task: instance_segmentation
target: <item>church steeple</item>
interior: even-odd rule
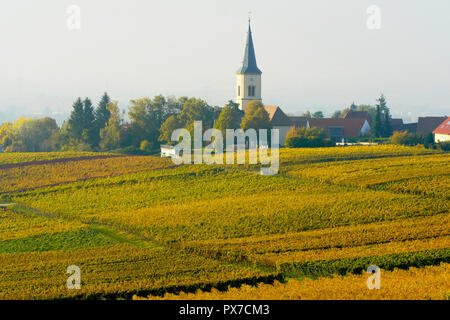
[[[248,103],[255,100],[262,101],[261,94],[261,70],[257,67],[255,54],[250,23],[250,18],[249,23],[247,39],[242,67],[237,71],[236,78],[236,101],[239,105],[240,109],[245,111]]]
[[[249,18],[249,22],[248,31],[246,45],[244,55],[244,59],[242,65],[242,67],[236,72],[239,74],[262,74],[261,70],[257,67],[255,52],[253,42],[250,22]]]

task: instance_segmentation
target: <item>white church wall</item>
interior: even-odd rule
[[[262,81],[261,80],[261,75],[247,74],[237,74],[236,79],[237,79],[236,84],[236,100],[239,104],[241,109],[244,110],[249,102],[255,100],[261,100],[261,95],[262,91],[261,86]],[[255,95],[251,97],[248,96],[248,86],[255,86]]]

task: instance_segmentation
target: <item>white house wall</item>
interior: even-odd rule
[[[434,139],[435,137],[435,142],[441,142],[450,141],[450,135],[442,134],[440,134],[436,133]]]
[[[363,125],[360,132],[361,134],[365,134],[369,133],[371,129],[370,125],[367,120],[366,120]]]
[[[280,146],[284,146],[285,144],[287,134],[291,129],[293,127],[289,126],[273,126],[273,129],[279,129]]]

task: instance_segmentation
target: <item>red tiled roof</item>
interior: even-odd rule
[[[449,117],[440,124],[433,132],[433,133],[442,134],[450,135],[450,117]]]
[[[344,138],[358,137],[363,126],[366,120],[367,119],[361,118],[353,118],[349,119],[339,118],[313,118],[308,119],[309,127],[316,127],[323,128],[327,133],[329,135],[328,127],[343,127],[343,132]]]

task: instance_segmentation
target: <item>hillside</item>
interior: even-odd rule
[[[157,157],[102,155],[88,153],[0,154],[0,203],[9,205],[0,208],[0,299],[120,298],[157,297],[176,298],[180,292],[213,291],[214,297],[201,293],[179,296],[185,299],[205,298],[252,299],[264,288],[264,299],[317,298],[307,287],[312,285],[323,294],[320,298],[359,299],[367,292],[365,271],[369,265],[377,265],[392,279],[412,267],[411,273],[423,275],[413,299],[445,299],[450,291],[450,281],[447,275],[436,286],[436,270],[447,270],[450,262],[450,154],[416,147],[380,146],[354,147],[280,150],[280,174],[273,176],[261,176],[253,166],[186,165],[176,166],[170,160]],[[71,264],[81,268],[81,290],[68,290],[66,270]],[[400,283],[386,281],[387,296],[371,294],[368,298],[408,298]],[[325,288],[351,282],[345,295],[338,295]],[[216,291],[239,286],[224,293]],[[414,283],[407,289],[414,292]]]

